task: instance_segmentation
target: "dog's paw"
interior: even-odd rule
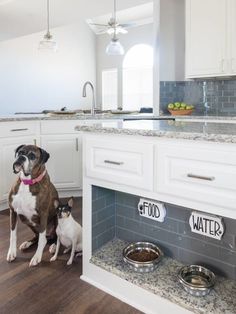
[[[26,241],[22,243],[19,248],[22,252],[23,251],[29,248],[33,243],[30,241]]]
[[[52,258],[51,256],[50,262],[56,261],[57,257],[55,254]]]
[[[16,248],[14,248],[10,247],[8,251],[7,257],[7,261],[9,262],[13,262],[11,261],[15,260],[16,256]]]
[[[68,253],[71,249],[71,247],[66,248],[63,252],[63,254],[64,254]]]
[[[29,267],[37,266],[41,261],[42,257],[42,256],[36,253],[35,254],[32,258],[30,262]]]
[[[56,244],[54,243],[50,245],[49,248],[49,252],[50,254],[54,254],[56,251]]]
[[[67,264],[68,266],[72,264],[73,260],[71,259],[70,258],[67,262]]]
[[[79,251],[78,253],[77,251],[75,257],[81,257],[83,255],[82,251]]]

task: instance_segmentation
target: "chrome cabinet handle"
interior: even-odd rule
[[[187,177],[197,179],[208,181],[214,181],[215,179],[216,178],[212,176],[210,177],[211,176],[206,176],[191,174],[192,173],[188,174],[187,173]]]
[[[79,151],[79,147],[78,138],[76,138],[76,151],[78,152]]]
[[[119,162],[108,160],[104,160],[104,163],[116,165],[122,165],[125,163],[123,162]]]
[[[9,131],[13,132],[26,131],[29,129],[27,128],[20,128],[18,129],[12,129]]]
[[[221,62],[221,72],[224,73],[225,69],[225,59],[222,59]]]
[[[230,70],[234,71],[234,65],[235,59],[233,58],[231,58],[231,69]]]

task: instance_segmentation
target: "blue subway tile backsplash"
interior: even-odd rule
[[[236,80],[207,80],[205,81],[160,81],[160,109],[163,114],[167,114],[167,104],[175,102],[184,102],[195,106],[194,115],[201,115],[205,114],[226,116],[229,115],[236,115]]]
[[[166,204],[167,215],[164,222],[162,223],[139,216],[138,211],[139,196],[119,192],[99,187],[93,186],[92,193],[92,248],[93,252],[109,241],[116,237],[128,241],[150,241],[156,243],[163,250],[164,254],[187,264],[191,263],[195,263],[207,266],[218,274],[234,279],[236,279],[236,220],[223,217],[225,228],[225,233],[222,238],[221,241],[198,234],[192,233],[188,221],[192,210],[182,207],[170,204]]]

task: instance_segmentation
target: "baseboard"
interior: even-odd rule
[[[8,207],[9,207],[7,202],[4,202],[0,204],[0,211],[2,211],[8,209]]]
[[[163,314],[167,313],[184,314],[193,314],[193,312],[186,309],[160,296],[153,294],[153,293],[135,285],[111,273],[106,271],[95,265],[89,263],[84,265],[83,266],[83,273],[80,278],[82,280],[98,288],[137,309],[146,314]]]
[[[73,197],[71,196],[76,197],[81,197],[82,195],[82,190],[78,190],[70,191],[72,190],[65,191],[65,190],[63,191],[58,191],[59,197],[60,198],[64,198]]]

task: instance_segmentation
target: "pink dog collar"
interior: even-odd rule
[[[22,182],[26,185],[34,185],[36,183],[40,182],[42,180],[46,173],[46,170],[44,170],[44,172],[40,174],[37,178],[33,179],[21,179],[20,177],[21,182]]]

